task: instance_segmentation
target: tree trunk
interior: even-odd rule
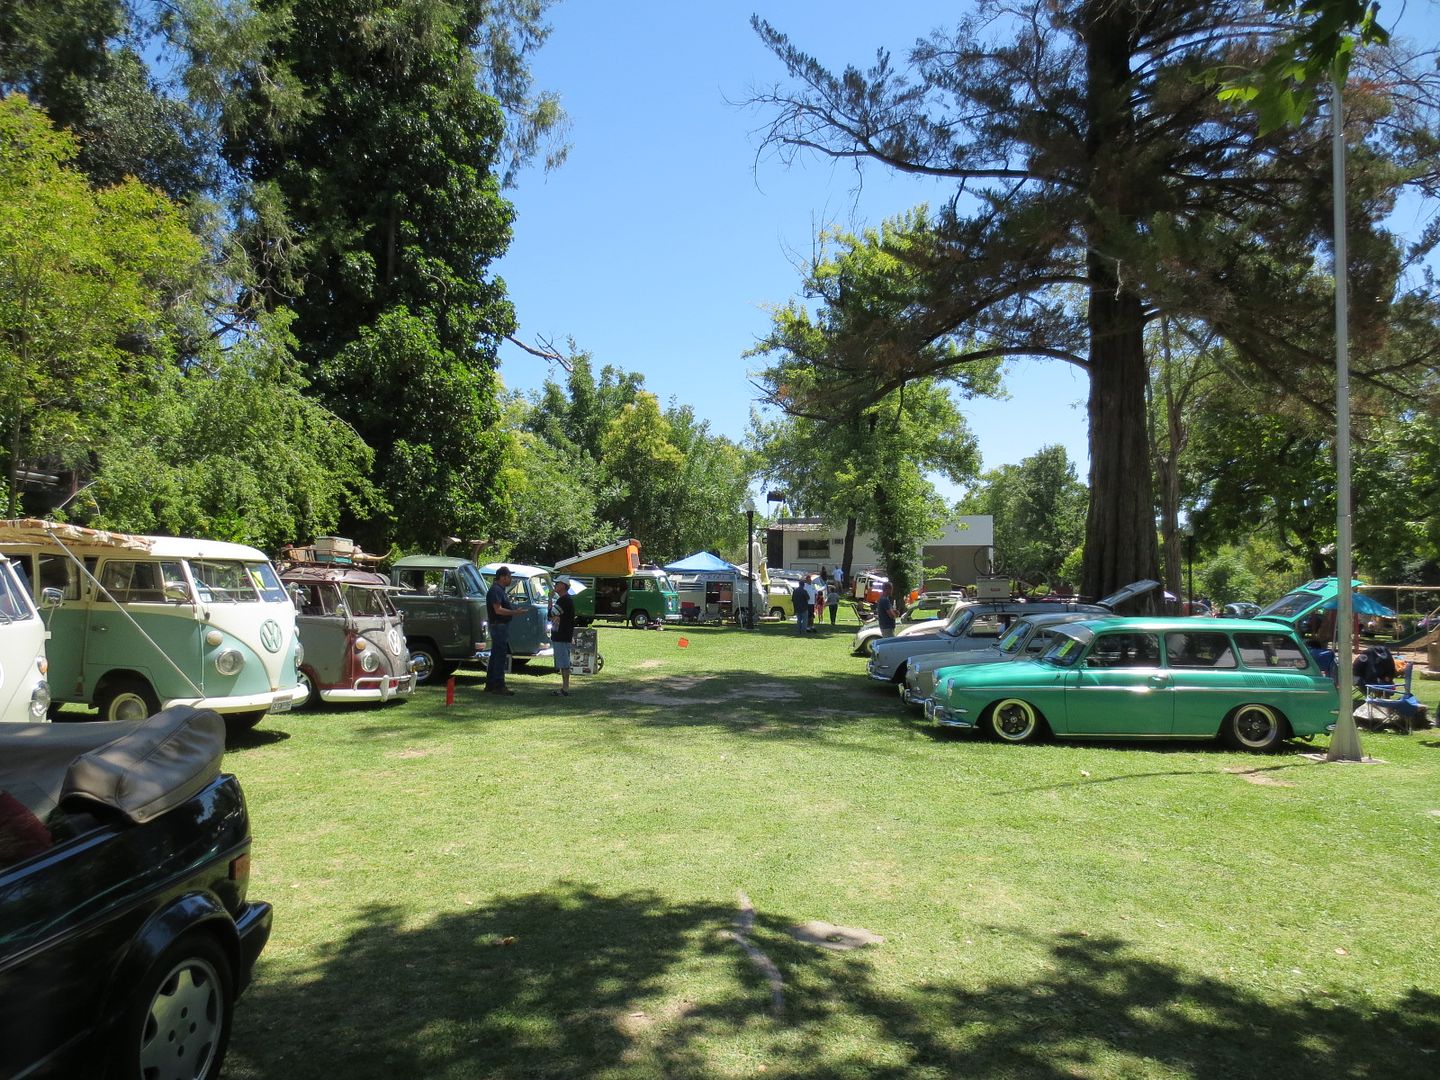
[[[1089,399],[1091,500],[1087,520],[1082,592],[1095,599],[1137,579],[1157,577],[1158,559],[1145,418],[1146,406],[1144,392],[1147,370],[1143,347],[1143,315],[1138,297],[1123,289],[1117,294],[1096,288],[1090,297],[1091,383]]]
[[[1130,90],[1131,41],[1139,15],[1131,0],[1087,0],[1080,16],[1086,49],[1087,152],[1090,166],[1090,219],[1086,225],[1087,255],[1090,388],[1089,402],[1090,494],[1082,584],[1083,593],[1095,599],[1139,578],[1156,578],[1158,567],[1145,389],[1148,377],[1143,338],[1145,322],[1142,301],[1124,275],[1124,257],[1136,229],[1137,212],[1148,193],[1130,190],[1125,180],[1135,172],[1130,158],[1136,134]]]
[[[842,557],[842,568],[843,578],[848,588],[852,583],[852,565],[857,524],[856,517],[852,514],[847,518]]]

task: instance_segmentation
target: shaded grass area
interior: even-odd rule
[[[1440,732],[1362,737],[1383,766],[1317,765],[1293,751],[1259,758],[1192,744],[1004,746],[926,729],[848,655],[849,630],[801,638],[773,624],[759,630],[601,631],[606,670],[558,700],[545,669],[515,674],[516,698],[482,698],[478,675],[458,676],[458,706],[446,710],[439,689],[382,709],[308,711],[267,722],[225,758],[249,796],[255,835],[252,895],[276,903],[275,933],[238,1013],[228,1077],[480,1077],[1423,1076],[1440,1064],[1440,980],[1433,927],[1440,882]],[[813,918],[875,931],[883,944],[838,954],[795,941],[786,930]],[[758,911],[750,937],[785,979],[784,1013],[772,1015],[766,978],[736,941],[742,891]]]

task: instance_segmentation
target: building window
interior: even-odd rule
[[[798,544],[797,559],[828,559],[830,554],[830,542],[828,538],[798,538]]]

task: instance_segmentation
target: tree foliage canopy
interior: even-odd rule
[[[870,67],[831,72],[758,16],[753,25],[787,69],[791,84],[760,92],[752,102],[773,115],[764,144],[785,162],[808,152],[956,181],[955,199],[897,256],[913,268],[900,318],[888,319],[886,345],[842,354],[855,386],[877,398],[913,377],[935,374],[934,344],[952,342],[944,367],[1017,355],[1062,359],[1090,373],[1090,500],[1082,590],[1095,595],[1157,571],[1152,492],[1147,460],[1145,327],[1159,312],[1194,320],[1224,336],[1253,377],[1295,388],[1328,368],[1333,350],[1324,330],[1331,291],[1313,261],[1329,239],[1328,134],[1312,117],[1299,128],[1262,132],[1254,116],[1217,101],[1206,73],[1265,56],[1281,25],[1256,1],[1031,0],[1020,7],[983,1],[974,16],[917,43],[902,68],[882,51]],[[1358,315],[1372,329],[1384,326],[1401,267],[1397,244],[1377,226],[1407,176],[1392,131],[1372,123],[1386,108],[1377,100],[1356,113],[1352,158],[1351,236],[1356,293],[1373,299]],[[1357,354],[1358,378],[1384,383],[1399,369]],[[1427,363],[1426,353],[1402,359],[1412,370]]]

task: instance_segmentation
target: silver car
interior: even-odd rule
[[[911,658],[940,655],[949,656],[997,645],[1002,633],[1018,618],[1034,614],[1083,613],[1095,615],[1112,613],[1115,606],[1158,587],[1158,582],[1148,579],[1133,583],[1095,603],[1082,603],[1059,600],[1024,601],[1020,600],[977,602],[957,606],[945,626],[935,633],[903,638],[890,638],[877,641],[867,668],[869,678],[878,682],[903,683]]]
[[[898,690],[905,703],[922,707],[933,695],[938,673],[942,669],[962,665],[1003,662],[1039,656],[1049,645],[1055,636],[1051,628],[1059,624],[1093,617],[1088,612],[1027,615],[1017,619],[994,645],[957,654],[945,653],[912,657],[907,664],[905,677]]]
[[[955,594],[935,594],[921,597],[898,619],[895,636],[906,637],[938,631],[953,612],[954,604],[964,598]],[[864,622],[852,639],[851,653],[855,656],[869,656],[873,652],[874,644],[883,637],[876,618]]]

